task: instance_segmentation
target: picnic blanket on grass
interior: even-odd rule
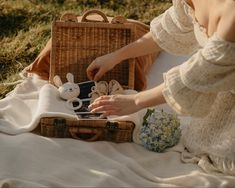
[[[135,143],[126,143],[118,144],[110,142],[87,142],[71,139],[48,138],[28,133],[39,120],[39,118],[45,115],[49,116],[52,111],[54,116],[57,112],[59,116],[70,117],[74,116],[65,106],[63,101],[58,102],[56,89],[46,83],[47,82],[31,78],[27,87],[23,87],[16,93],[12,93],[6,98],[0,101],[0,130],[4,133],[0,133],[0,186],[3,187],[106,187],[235,187],[235,178],[231,176],[207,174],[195,163],[183,163],[181,160],[181,153],[184,148],[181,142],[174,147],[169,149],[163,153],[159,153],[148,151],[142,146]],[[182,61],[185,58],[172,56],[162,52],[156,64],[154,64],[148,76],[149,89],[162,81],[162,73],[171,67]],[[168,105],[163,105],[156,107],[171,111]],[[188,122],[188,117],[181,117],[182,125]],[[56,100],[56,106],[51,106],[52,100]],[[28,94],[23,94],[26,89]],[[18,135],[9,135],[5,133],[14,134]],[[17,106],[20,108],[13,108]]]

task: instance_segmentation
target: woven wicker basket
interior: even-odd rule
[[[95,58],[114,51],[128,44],[136,39],[135,35],[136,31],[136,25],[132,23],[125,23],[125,18],[120,16],[113,19],[110,24],[105,14],[98,10],[89,10],[83,14],[81,22],[77,22],[77,17],[73,14],[68,13],[62,16],[60,21],[54,22],[52,28],[52,44],[50,76],[50,82],[53,83],[53,76],[58,75],[61,77],[62,81],[66,81],[66,76],[67,72],[73,73],[75,78],[75,82],[80,82],[88,80],[86,70],[88,66]],[[109,81],[112,79],[118,80],[121,85],[125,88],[134,89],[134,83],[135,59],[129,59],[128,62],[124,62],[119,64],[112,70],[104,75],[101,80]],[[102,21],[92,20],[88,19],[90,14],[98,14],[103,19]]]
[[[66,74],[70,71],[74,76],[74,80],[76,83],[86,81],[88,80],[86,73],[86,69],[91,62],[97,57],[114,51],[126,45],[135,40],[136,25],[131,23],[126,23],[126,19],[120,16],[113,19],[112,22],[108,22],[107,17],[101,12],[97,10],[89,10],[83,16],[81,22],[77,22],[77,17],[73,14],[66,14],[62,16],[60,21],[54,22],[52,26],[52,48],[51,55],[50,78],[50,82],[53,83],[53,79],[55,75],[60,75],[62,82],[66,82]],[[76,139],[80,139],[88,141],[93,141],[104,140],[116,142],[132,142],[132,134],[135,126],[133,122],[123,121],[117,122],[110,122],[105,119],[79,119],[62,119],[57,117],[51,118],[42,118],[40,124],[40,129],[41,135],[51,137],[71,137]],[[113,79],[117,80],[123,87],[123,88],[134,89],[134,77],[135,63],[134,59],[129,59],[129,60],[118,65],[111,71],[103,76],[101,80],[109,81]],[[102,19],[102,21],[93,20],[89,20],[89,15],[98,14]]]
[[[95,121],[93,120],[88,120],[84,119],[80,120],[70,119],[66,119],[58,117],[52,118],[42,118],[40,123],[41,125],[41,134],[42,136],[62,138],[72,138],[80,140],[89,141],[110,141],[118,143],[127,142],[132,142],[132,134],[135,126],[132,122],[126,121],[108,121],[104,119],[100,119]]]

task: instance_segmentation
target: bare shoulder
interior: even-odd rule
[[[223,3],[226,3],[222,12],[221,18],[218,24],[217,31],[218,35],[222,37],[224,39],[231,42],[235,42],[235,7],[235,0],[228,0]]]

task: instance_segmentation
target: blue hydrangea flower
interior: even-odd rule
[[[178,118],[175,114],[171,114],[167,113],[162,110],[162,111],[148,109],[147,112],[144,117],[144,120],[142,128],[141,127],[140,139],[144,147],[150,150],[158,152],[163,152],[166,148],[171,147],[177,144],[180,138],[181,134],[180,126],[180,122]]]

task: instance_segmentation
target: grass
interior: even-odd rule
[[[72,12],[80,16],[85,10],[94,8],[102,10],[106,15],[111,16],[122,15],[126,17],[141,21],[147,24],[149,24],[152,19],[166,10],[171,4],[171,2],[167,0],[94,0],[0,0],[0,79],[0,98],[4,98],[4,95],[14,88],[11,86],[5,86],[1,84],[2,83],[15,81],[20,78],[18,74],[22,69],[33,61],[42,49],[50,37],[50,29],[52,21],[59,18],[64,12]]]

